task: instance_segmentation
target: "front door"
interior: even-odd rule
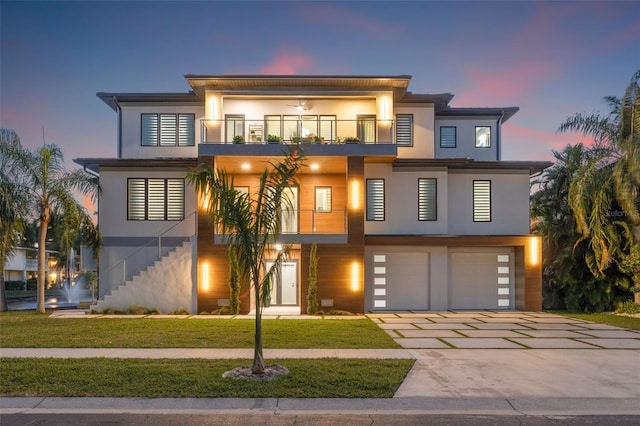
[[[271,306],[298,306],[298,265],[297,261],[282,261],[280,273],[276,278],[270,293],[271,301]],[[268,261],[266,266],[268,270],[273,264],[273,262]]]

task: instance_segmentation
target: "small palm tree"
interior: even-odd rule
[[[34,215],[39,227],[38,234],[38,275],[36,312],[45,313],[45,297],[46,275],[45,266],[47,262],[46,253],[46,245],[48,229],[54,215],[69,219],[73,223],[79,224],[84,230],[96,236],[97,232],[88,212],[76,199],[74,194],[90,195],[94,198],[97,193],[96,180],[80,169],[69,172],[65,170],[63,155],[59,147],[55,145],[46,145],[33,152],[23,149],[14,150],[13,156],[16,166],[16,172],[12,181],[23,195],[21,199],[15,201],[17,208],[22,208]]]
[[[208,199],[207,211],[213,227],[226,237],[237,258],[238,268],[244,282],[250,282],[254,292],[255,304],[255,333],[254,358],[252,368],[252,374],[263,374],[266,368],[262,348],[262,310],[269,298],[272,285],[282,263],[288,255],[289,248],[285,246],[279,251],[270,267],[266,268],[265,256],[270,247],[278,241],[281,229],[281,218],[283,203],[286,209],[288,200],[284,193],[287,188],[295,184],[296,175],[303,163],[303,158],[293,151],[280,163],[271,163],[271,168],[266,170],[260,175],[258,192],[252,195],[238,191],[234,188],[233,177],[224,170],[215,170],[206,164],[199,170],[190,172],[187,177],[204,199]]]

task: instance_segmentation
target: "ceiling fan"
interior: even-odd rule
[[[299,99],[297,104],[296,105],[288,104],[288,106],[295,107],[297,111],[306,111],[310,109],[308,104],[306,100],[300,99]]]

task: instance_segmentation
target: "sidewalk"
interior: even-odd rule
[[[66,410],[86,413],[133,412],[246,413],[260,412],[296,414],[300,412],[335,413],[432,413],[527,415],[640,415],[640,332],[542,313],[489,312],[372,314],[367,315],[396,340],[404,349],[264,349],[265,358],[415,358],[416,363],[392,399],[238,399],[232,398],[208,399],[33,398],[0,398],[0,413],[36,413]],[[252,358],[254,349],[67,349],[1,348],[0,357],[229,358]]]

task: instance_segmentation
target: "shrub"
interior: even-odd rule
[[[640,305],[637,304],[633,301],[626,301],[619,304],[615,312],[618,313],[635,314],[640,313]]]
[[[184,308],[180,307],[173,311],[169,312],[169,315],[190,315],[190,311]]]
[[[307,297],[307,314],[312,315],[316,314],[318,310],[317,277],[317,267],[318,263],[317,250],[317,244],[313,243],[310,250],[309,261],[309,279]]]

